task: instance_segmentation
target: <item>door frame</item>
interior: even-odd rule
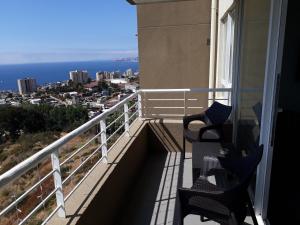
[[[287,8],[288,0],[271,0],[270,17],[269,24],[268,43],[265,74],[264,89],[262,115],[262,121],[260,135],[260,144],[264,144],[264,152],[263,157],[257,171],[257,175],[255,197],[254,206],[259,224],[268,224],[267,215],[269,196],[270,182],[272,163],[274,135],[278,104],[277,103],[278,99],[279,85],[282,62],[284,42]]]
[[[232,92],[231,99],[233,110],[232,120],[233,122],[233,131],[232,140],[236,145],[237,135],[238,126],[237,120],[238,122],[239,109],[238,105],[240,101],[240,75],[239,77],[240,72],[241,54],[242,56],[241,48],[240,48],[242,40],[242,32],[243,16],[243,12],[244,0],[237,0],[235,4],[236,4],[236,17],[237,17],[236,21],[235,36],[235,40],[233,54],[233,60],[234,58],[232,69],[233,69],[232,76]]]

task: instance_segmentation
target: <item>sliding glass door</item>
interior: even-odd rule
[[[250,1],[243,1],[242,7],[242,20],[240,28],[241,33],[241,37],[239,49],[239,67],[237,83],[237,87],[238,97],[237,101],[236,136],[236,143],[239,149],[247,153],[251,152],[258,145],[259,141],[261,115],[263,102],[263,94],[265,75],[268,36],[269,24],[270,0],[252,0]]]

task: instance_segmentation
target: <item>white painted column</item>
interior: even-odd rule
[[[101,140],[101,146],[102,144],[101,150],[102,152],[103,162],[106,163],[108,162],[107,155],[107,144],[106,127],[106,122],[105,118],[101,120],[100,119],[100,124]]]
[[[55,188],[57,189],[56,192],[56,200],[58,208],[60,205],[60,209],[58,211],[58,216],[64,218],[66,217],[65,207],[63,191],[62,184],[61,174],[59,158],[59,150],[57,149],[56,151],[51,154],[52,167],[55,172],[53,174]]]
[[[127,136],[129,136],[129,109],[127,101],[124,105],[124,118],[125,134]]]
[[[209,88],[215,88],[215,75],[216,55],[216,50],[217,30],[217,0],[212,0],[211,7],[211,24],[210,43],[210,53],[209,72]],[[213,101],[215,98],[215,92],[209,92],[208,97],[210,99],[214,99],[207,102],[209,106]]]
[[[186,116],[186,108],[187,110],[186,101],[187,101],[186,98],[186,91],[184,91],[184,116]]]
[[[142,118],[142,101],[141,92],[139,92],[138,95],[138,112],[139,118]]]

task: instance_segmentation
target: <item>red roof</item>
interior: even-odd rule
[[[98,82],[96,81],[91,82],[89,83],[84,85],[84,88],[93,88],[97,86],[98,86]]]

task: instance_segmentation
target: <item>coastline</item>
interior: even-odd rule
[[[106,71],[110,72],[115,71],[125,72],[127,69],[131,68],[135,72],[139,72],[139,63],[135,61],[117,59],[115,60],[108,60],[73,62],[32,63],[30,64],[12,64],[0,65],[0,92],[7,91],[17,91],[17,79],[23,78],[28,76],[36,78],[39,85],[56,82],[65,81],[69,79],[69,72],[75,70],[87,70],[91,78],[95,79],[96,72],[101,71]]]

